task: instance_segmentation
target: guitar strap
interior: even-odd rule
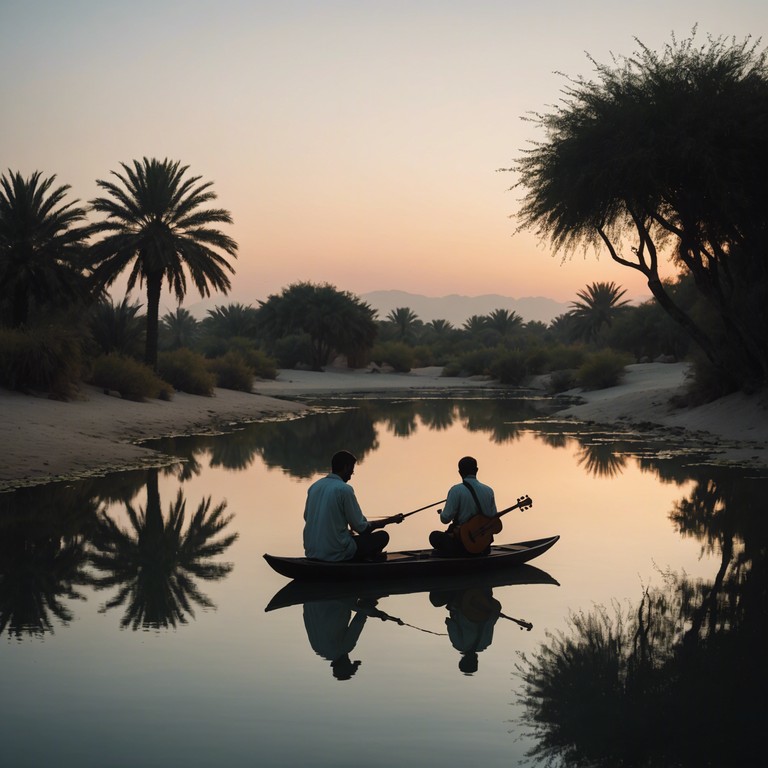
[[[475,490],[470,483],[465,480],[464,479],[463,484],[470,492],[474,500],[477,510],[477,514],[483,514],[482,508],[480,504]]]

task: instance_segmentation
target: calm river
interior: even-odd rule
[[[0,766],[457,766],[763,766],[766,710],[767,477],[622,436],[583,431],[543,416],[536,401],[484,398],[476,392],[470,399],[337,400],[324,412],[294,420],[249,425],[228,435],[170,440],[152,444],[184,461],[165,467],[0,494]],[[302,508],[309,483],[327,472],[331,454],[344,447],[360,458],[352,483],[368,518],[409,511],[441,499],[459,478],[455,463],[465,453],[478,457],[480,479],[494,486],[500,509],[529,494],[534,506],[505,515],[501,543],[560,534],[560,542],[505,584],[491,580],[417,592],[402,583],[387,593],[345,591],[304,603],[277,595],[288,581],[269,569],[262,554],[301,555]],[[423,548],[438,519],[433,507],[390,527],[390,549]]]

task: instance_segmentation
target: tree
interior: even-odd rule
[[[399,307],[390,311],[385,320],[395,326],[395,338],[400,341],[406,341],[412,338],[416,329],[422,325],[417,315],[409,307]]]
[[[577,245],[605,247],[615,262],[642,272],[655,299],[687,331],[725,381],[763,387],[768,379],[768,347],[764,344],[768,321],[768,261],[764,255],[768,220],[763,191],[768,157],[768,70],[765,53],[754,44],[710,38],[705,45],[694,46],[695,28],[692,37],[679,43],[675,38],[658,54],[638,42],[639,49],[632,57],[615,59],[613,67],[595,63],[596,81],[569,79],[560,104],[550,113],[533,117],[547,135],[522,155],[514,169],[526,191],[519,215],[520,227],[534,230],[568,253]],[[659,251],[670,255],[681,270],[692,275],[698,291],[714,310],[720,328],[707,331],[670,296],[659,274]]]
[[[203,207],[216,198],[211,182],[199,183],[201,176],[184,177],[189,167],[174,161],[145,158],[130,165],[121,162],[123,172],[112,171],[118,182],[97,180],[97,185],[108,194],[90,201],[94,210],[107,216],[92,229],[106,236],[93,246],[97,264],[94,277],[99,285],[108,286],[132,264],[127,286],[129,291],[137,284],[146,282],[147,320],[145,363],[157,370],[159,303],[164,278],[180,303],[187,293],[186,270],[202,297],[210,296],[211,288],[226,293],[231,285],[226,271],[235,272],[225,256],[236,258],[237,243],[214,226],[221,223],[231,223],[231,216],[225,209]]]
[[[254,339],[258,334],[258,310],[250,305],[244,305],[240,303],[231,303],[223,306],[217,306],[212,310],[208,310],[207,316],[203,322],[205,328],[216,336],[232,338],[233,337],[241,337]]]
[[[505,337],[522,328],[523,324],[523,319],[517,312],[499,308],[491,312],[487,317],[487,327],[497,331],[501,337]]]
[[[601,282],[596,282],[589,285],[577,294],[580,301],[571,302],[572,309],[570,313],[574,320],[574,330],[577,336],[588,342],[596,341],[604,329],[611,326],[614,320],[629,303],[628,300],[620,300],[626,291],[613,283]]]
[[[174,350],[182,348],[192,348],[199,335],[199,323],[186,308],[177,307],[176,311],[167,313],[160,319],[160,330],[164,339],[164,345],[169,349]]]
[[[105,299],[97,303],[92,309],[89,316],[89,326],[91,337],[101,354],[117,353],[132,356],[140,354],[144,339],[144,324],[139,314],[142,305],[137,302],[129,304],[126,296],[120,303],[116,304],[110,300]]]
[[[302,333],[307,334],[310,340],[312,353],[311,367],[315,370],[321,370],[330,360],[333,353],[345,354],[350,359],[358,357],[372,346],[377,334],[377,326],[374,319],[375,311],[365,302],[348,292],[338,290],[330,284],[319,285],[301,281],[291,285],[278,295],[273,295],[261,303],[258,311],[260,325],[273,344],[283,336]]]
[[[27,178],[10,170],[0,178],[0,283],[3,287],[3,295],[0,301],[0,319],[14,328],[27,325],[32,308],[60,308],[87,298],[87,227],[79,224],[85,220],[85,210],[77,205],[77,200],[64,202],[71,187],[65,185],[54,187],[55,175],[44,179],[38,171]]]

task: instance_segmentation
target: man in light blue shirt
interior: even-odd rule
[[[313,483],[308,492],[304,512],[305,523],[303,537],[305,556],[312,559],[332,561],[386,559],[382,553],[389,541],[389,534],[382,530],[376,530],[392,520],[369,523],[363,514],[352,487],[347,483],[354,472],[357,457],[346,451],[338,451],[331,459],[331,473]]]
[[[475,457],[465,456],[458,463],[458,470],[463,482],[450,487],[445,505],[439,512],[441,522],[450,524],[448,531],[434,531],[430,534],[429,541],[438,556],[466,556],[470,554],[463,546],[459,537],[453,535],[458,526],[481,514],[489,518],[496,517],[498,513],[493,489],[477,480],[478,465]]]

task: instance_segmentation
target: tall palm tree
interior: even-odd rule
[[[589,285],[582,291],[577,292],[577,296],[581,301],[570,302],[572,308],[569,314],[574,320],[576,334],[587,341],[595,341],[604,327],[610,326],[615,318],[630,301],[620,299],[627,292],[612,282],[597,282]]]
[[[78,225],[85,220],[85,209],[76,205],[78,200],[65,202],[70,185],[54,187],[55,175],[43,179],[39,171],[27,178],[10,170],[0,178],[0,283],[3,287],[3,295],[0,299],[0,318],[12,327],[27,325],[32,308],[61,307],[86,297],[86,247],[87,227]]]
[[[107,216],[94,226],[94,232],[106,234],[94,247],[97,264],[94,276],[98,284],[109,285],[132,264],[127,287],[129,291],[138,283],[146,283],[147,305],[147,323],[145,360],[154,370],[157,366],[159,304],[163,280],[167,279],[169,287],[181,303],[186,293],[186,270],[202,297],[209,296],[211,287],[226,293],[231,285],[225,270],[235,272],[225,257],[236,258],[237,243],[212,225],[232,222],[229,212],[223,209],[202,207],[216,198],[209,182],[199,184],[200,176],[184,177],[188,169],[177,161],[150,159],[140,161],[134,160],[132,166],[122,162],[123,173],[112,171],[119,183],[97,179],[97,185],[109,195],[91,201],[94,210]]]

